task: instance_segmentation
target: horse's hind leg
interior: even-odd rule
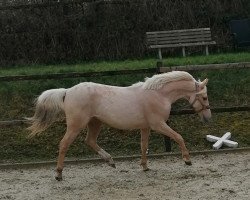
[[[147,155],[148,143],[150,131],[150,129],[141,129],[141,155],[142,153],[141,158],[141,165],[143,169],[143,171],[145,171],[149,170],[149,169],[147,165]]]
[[[66,133],[60,142],[59,149],[59,154],[58,158],[56,171],[57,173],[55,177],[58,181],[62,180],[62,174],[64,161],[66,153],[69,147],[78,135],[82,129],[86,126],[87,122],[87,119],[86,122],[85,122],[79,119],[77,120],[73,120],[67,121],[67,129]]]
[[[89,121],[88,126],[88,130],[87,135],[85,141],[85,143],[89,146],[96,152],[111,166],[115,168],[115,165],[113,160],[110,154],[109,154],[99,146],[98,147],[97,140],[97,139],[101,129],[102,122],[96,118],[93,118]]]

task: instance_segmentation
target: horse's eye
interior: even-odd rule
[[[203,97],[203,99],[205,102],[208,98],[207,97]]]

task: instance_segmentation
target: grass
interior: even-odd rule
[[[142,80],[147,76],[151,76],[153,74],[134,74],[132,75],[82,78],[55,80],[44,80],[13,82],[0,82],[0,120],[20,119],[29,116],[33,115],[33,101],[35,97],[45,90],[53,88],[63,87],[67,88],[84,81],[90,81],[114,85],[127,86]],[[227,131],[231,131],[234,139],[243,147],[250,146],[250,112],[241,112],[237,113],[231,113],[213,114],[213,119],[211,123],[207,125],[200,123],[197,115],[170,116],[170,126],[182,134],[190,150],[196,150],[211,149],[211,144],[204,140],[206,134],[222,135]],[[27,125],[23,125],[18,127],[10,127],[2,128],[0,134],[0,162],[41,160],[54,159],[57,157],[59,142],[65,131],[65,125],[62,123],[56,123],[42,135],[31,140],[27,139]],[[209,100],[211,106],[224,106],[249,105],[250,91],[249,87],[250,83],[250,71],[246,69],[237,70],[228,70],[208,71],[192,73],[195,78],[209,78],[208,91]],[[25,66],[5,67],[0,70],[0,76],[10,75],[33,74],[62,73],[80,71],[101,71],[125,69],[135,69],[155,67],[156,59],[146,59],[142,60],[83,63],[71,65]],[[113,155],[128,155],[140,153],[140,136],[138,131],[123,131],[114,129],[104,126],[102,132],[98,141],[101,146]],[[224,54],[205,56],[200,56],[181,58],[169,58],[164,60],[164,64],[169,66],[176,65],[217,63],[240,62],[245,62],[250,61],[250,53],[238,53],[236,54]],[[87,147],[83,143],[86,133],[84,130],[69,149],[68,157],[92,157],[96,155]],[[150,141],[150,153],[157,153],[165,151],[162,137],[158,134],[152,134]],[[180,101],[173,106],[177,108],[184,103]],[[173,144],[173,151],[179,151],[176,144]]]
[[[114,61],[106,62],[108,61],[92,62],[83,62],[75,64],[45,65],[47,66],[41,65],[17,66],[9,67],[0,67],[0,76],[15,75],[20,75],[43,74],[58,73],[81,72],[104,71],[120,70],[125,69],[136,69],[151,68],[155,68],[156,63],[156,59],[148,58],[149,59],[137,60]],[[206,56],[181,57],[169,58],[165,58],[163,61],[165,66],[191,65],[200,64],[209,64],[222,63],[245,62],[250,62],[250,52],[245,52],[243,53],[235,53],[221,54],[217,54]]]

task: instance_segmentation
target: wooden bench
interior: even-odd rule
[[[147,42],[148,47],[152,49],[158,49],[158,54],[160,61],[162,58],[162,54],[161,49],[164,48],[168,48],[181,47],[183,56],[184,57],[186,56],[185,49],[185,47],[194,46],[205,46],[206,55],[209,55],[208,46],[209,45],[213,45],[217,43],[214,41],[212,41],[210,28],[198,28],[196,29],[190,29],[176,30],[164,31],[150,32],[146,32],[146,36]]]

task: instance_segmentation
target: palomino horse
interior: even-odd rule
[[[115,167],[114,161],[110,155],[97,144],[97,138],[100,132],[101,124],[105,123],[112,127],[120,129],[141,129],[141,164],[144,171],[148,170],[146,153],[148,146],[148,142],[150,129],[161,133],[177,142],[181,150],[183,159],[187,165],[191,165],[190,157],[182,136],[170,128],[166,123],[170,113],[172,103],[181,98],[187,99],[191,105],[203,121],[207,121],[211,116],[208,99],[206,85],[208,81],[207,79],[201,82],[194,79],[189,73],[181,71],[174,71],[168,73],[160,74],[146,79],[145,82],[140,82],[128,87],[121,87],[98,84],[90,82],[84,82],[67,89],[53,89],[45,91],[40,95],[36,101],[36,107],[34,116],[28,119],[32,124],[28,129],[32,131],[31,136],[35,136],[43,131],[55,121],[56,121],[61,113],[65,113],[66,119],[67,129],[66,133],[60,143],[56,179],[62,181],[62,173],[65,156],[69,146],[75,139],[82,129],[88,127],[88,130],[85,142],[105,160],[110,166]]]

